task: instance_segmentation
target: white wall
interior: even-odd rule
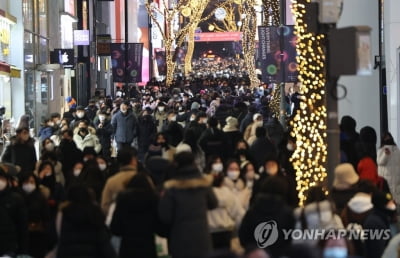
[[[399,76],[400,70],[398,66],[396,54],[397,48],[400,48],[400,0],[387,0],[384,7],[385,11],[384,23],[385,29],[385,51],[387,75],[388,97],[388,111],[389,129],[398,144],[400,140],[400,111],[399,102],[400,98],[399,81]]]
[[[9,0],[13,2],[9,6],[8,12],[17,18],[17,24],[12,26],[11,35],[11,44],[10,48],[11,58],[11,64],[16,66],[17,68],[21,69],[21,78],[12,78],[11,85],[12,111],[12,115],[16,121],[25,113],[24,75],[24,51],[22,51],[24,48],[24,38],[23,40],[24,32],[23,22],[22,7],[22,0]]]
[[[368,125],[373,127],[376,131],[379,139],[380,139],[380,123],[379,100],[379,75],[377,70],[374,70],[372,76],[342,76],[339,81],[339,84],[345,85],[347,89],[347,97],[344,99],[339,101],[339,123],[342,116],[347,115],[354,117],[357,122],[357,130],[359,130],[363,127]],[[342,27],[366,25],[372,28],[371,34],[372,38],[372,57],[379,54],[378,43],[378,2],[371,0],[344,0],[343,12],[337,27]],[[391,0],[395,2],[400,0]]]

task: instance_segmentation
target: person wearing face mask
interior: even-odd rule
[[[247,208],[249,203],[247,202],[250,198],[250,189],[246,188],[244,180],[240,176],[240,168],[239,163],[235,160],[229,160],[226,162],[225,169],[225,177],[223,181],[223,185],[229,188],[231,191],[238,199],[243,208]]]
[[[256,172],[255,167],[250,161],[245,161],[241,166],[241,178],[243,178],[246,186],[250,191],[251,192],[253,188],[254,184],[260,177],[258,173]]]
[[[38,136],[41,142],[45,139],[48,138],[49,138],[54,134],[55,130],[55,125],[54,121],[50,118],[46,118],[43,124],[43,126],[39,131],[39,132]]]
[[[65,186],[65,177],[62,170],[62,163],[58,160],[56,150],[53,141],[48,138],[42,142],[42,149],[40,157],[36,165],[36,168],[34,172],[36,174],[38,173],[38,169],[42,161],[50,161],[53,165],[54,166],[56,182],[60,183],[63,186]]]
[[[108,166],[107,159],[103,156],[99,156],[95,158],[98,164],[98,166],[100,170],[104,177],[104,178],[108,178],[110,175],[109,167]]]
[[[93,147],[96,153],[100,153],[102,146],[100,143],[99,138],[97,137],[95,129],[87,124],[85,121],[80,121],[77,128],[75,128],[74,133],[73,139],[76,144],[77,148],[81,150],[82,151],[87,147]]]
[[[277,155],[277,151],[274,145],[267,136],[266,129],[263,127],[257,127],[255,132],[256,134],[256,138],[250,146],[249,151],[249,153],[253,160],[256,168],[257,169],[264,165],[265,156],[269,155],[273,155],[275,156]]]
[[[151,109],[150,108],[146,108],[138,119],[137,135],[138,139],[138,157],[140,161],[144,161],[144,158],[147,152],[152,141],[157,133],[157,129],[155,120],[151,113]]]
[[[205,167],[204,172],[207,174],[217,175],[218,174],[223,173],[224,167],[223,163],[219,155],[212,155],[208,157],[206,166]]]
[[[221,169],[222,162],[219,159],[219,163],[213,163],[212,167],[213,178],[214,176],[213,185],[213,191],[218,201],[218,207],[215,209],[207,212],[208,223],[211,234],[213,246],[213,250],[229,250],[231,246],[231,241],[233,237],[233,233],[238,229],[244,215],[245,211],[235,194],[227,187],[223,185],[224,179],[224,175],[222,170],[219,172],[215,172]]]
[[[101,154],[106,157],[109,158],[111,157],[111,140],[113,132],[114,131],[110,121],[105,111],[100,111],[97,117],[98,118],[94,120],[94,124],[96,131],[96,136],[98,137],[101,147],[102,145]]]
[[[59,146],[57,150],[57,157],[60,162],[61,162],[62,166],[62,170],[68,184],[70,177],[71,172],[75,163],[82,160],[82,151],[78,149],[74,141],[73,140],[73,131],[68,129],[61,132],[61,138],[62,138]]]
[[[21,171],[34,171],[36,162],[37,161],[35,148],[34,145],[34,140],[30,136],[29,132],[29,128],[23,128],[18,128],[16,131],[16,136],[11,138],[10,143],[6,148],[2,157],[2,162],[6,162],[11,163],[19,167]]]
[[[0,226],[0,256],[5,257],[13,257],[18,254],[27,254],[28,248],[28,223],[27,208],[21,195],[11,190],[9,182],[9,176],[1,166],[0,169],[0,211],[1,215]]]
[[[168,143],[175,147],[182,141],[183,137],[183,127],[178,123],[176,121],[177,114],[175,112],[171,111],[168,114],[166,124],[163,126],[162,133],[164,133]]]
[[[271,255],[271,257],[284,257],[287,253],[291,244],[292,239],[283,237],[282,230],[287,230],[294,229],[295,221],[293,214],[293,209],[287,204],[286,197],[288,193],[287,186],[284,179],[280,177],[269,177],[267,179],[259,190],[259,194],[246,213],[242,221],[238,234],[241,245],[246,248],[255,245],[254,233],[256,228],[260,223],[274,220],[278,226],[279,232],[276,232],[278,237],[275,243],[265,248]]]
[[[157,127],[157,132],[161,132],[163,126],[166,121],[167,117],[166,107],[164,102],[159,102],[157,107],[154,113],[154,117]]]
[[[383,134],[381,142],[381,146],[378,150],[377,154],[378,174],[382,177],[388,182],[390,191],[393,195],[395,202],[400,204],[400,190],[398,187],[400,184],[400,176],[398,172],[400,169],[400,151],[393,139],[392,135],[388,132]]]
[[[130,147],[134,139],[137,135],[138,126],[138,122],[136,117],[133,113],[130,108],[130,104],[127,100],[120,105],[120,110],[114,114],[111,121],[114,131],[113,135],[117,144],[117,149],[121,149],[124,147]]]
[[[273,177],[278,177],[282,179],[287,189],[287,194],[285,195],[286,201],[289,205],[293,207],[297,207],[298,203],[297,191],[296,190],[296,185],[282,170],[280,165],[279,160],[276,155],[270,155],[265,156],[264,162],[264,166],[259,169],[260,175],[259,181],[258,179],[253,186],[253,188],[250,200],[250,204],[254,203],[263,185],[268,178]]]
[[[92,125],[91,121],[90,120],[87,116],[85,110],[86,109],[82,106],[78,106],[76,109],[75,117],[70,123],[69,128],[73,129],[74,130],[77,126],[78,128],[79,123],[82,121],[86,122],[88,125]]]
[[[345,258],[352,257],[354,256],[350,256],[349,247],[350,244],[348,242],[345,238],[341,237],[335,237],[333,238],[329,238],[320,242],[321,250],[321,257],[324,258]]]
[[[249,125],[247,127],[243,135],[244,141],[245,139],[250,146],[254,141],[256,138],[256,129],[259,127],[263,127],[263,117],[261,114],[257,113],[253,115],[253,123],[252,123]]]
[[[28,219],[29,245],[27,254],[33,257],[44,257],[48,251],[47,244],[48,236],[49,238],[48,232],[50,220],[50,215],[49,206],[46,199],[44,197],[39,188],[38,181],[37,177],[32,173],[27,172],[19,175],[20,186],[24,194],[23,195],[26,207],[27,207]]]
[[[396,205],[390,193],[385,193],[378,190],[372,194],[372,199],[373,209],[366,218],[363,224],[363,230],[381,230],[389,233],[390,238],[390,223],[391,219],[396,213]],[[372,258],[381,257],[390,239],[386,239],[382,238],[374,239],[370,238],[365,240],[365,250],[366,258]]]
[[[227,157],[226,156],[225,148],[227,148],[227,142],[225,136],[225,135],[218,127],[218,121],[215,117],[211,117],[208,119],[207,126],[208,128],[202,133],[198,141],[198,142],[200,146],[204,152],[206,158],[211,155],[220,155],[224,161]]]

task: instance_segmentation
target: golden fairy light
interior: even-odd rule
[[[300,106],[300,109],[291,123],[292,129],[291,135],[296,138],[296,143],[297,147],[291,159],[296,173],[297,189],[300,202],[302,206],[306,198],[305,193],[309,188],[320,184],[324,181],[327,175],[326,167],[327,157],[327,125],[326,123],[327,113],[325,105],[325,88],[326,76],[324,63],[325,57],[323,46],[325,36],[322,34],[316,34],[307,31],[306,17],[307,15],[305,5],[310,0],[293,0],[292,10],[295,16],[295,33],[298,38],[298,42],[296,46],[299,75],[299,81],[301,84],[301,94],[305,97]]]

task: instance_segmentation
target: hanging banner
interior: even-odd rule
[[[161,76],[166,76],[166,58],[165,49],[161,48],[157,48],[155,49],[154,50],[155,58],[157,66],[158,71],[158,75]]]
[[[113,82],[119,82],[134,83],[142,81],[142,61],[143,43],[112,43],[111,46],[112,70],[113,78]],[[125,55],[125,46],[127,46],[127,55]]]
[[[297,80],[298,70],[297,72],[296,53],[296,37],[294,34],[294,26],[288,26],[280,27],[274,26],[258,26],[259,38],[259,47],[258,51],[259,55],[260,68],[262,72],[262,81],[268,83],[293,82]]]

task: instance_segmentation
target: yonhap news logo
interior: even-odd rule
[[[358,240],[362,241],[369,240],[389,240],[391,237],[391,233],[390,229],[365,229],[351,225],[346,229],[343,228],[339,229],[330,228],[332,229],[283,229],[279,230],[277,222],[274,220],[269,220],[269,221],[258,224],[254,231],[254,237],[259,248],[265,248],[274,244],[278,239],[280,232],[284,240],[311,241],[316,241],[332,239],[337,239]]]
[[[254,236],[256,241],[259,248],[265,248],[274,244],[278,239],[279,232],[278,231],[278,227],[276,221],[272,220],[269,221],[260,223],[256,228],[254,232]]]

